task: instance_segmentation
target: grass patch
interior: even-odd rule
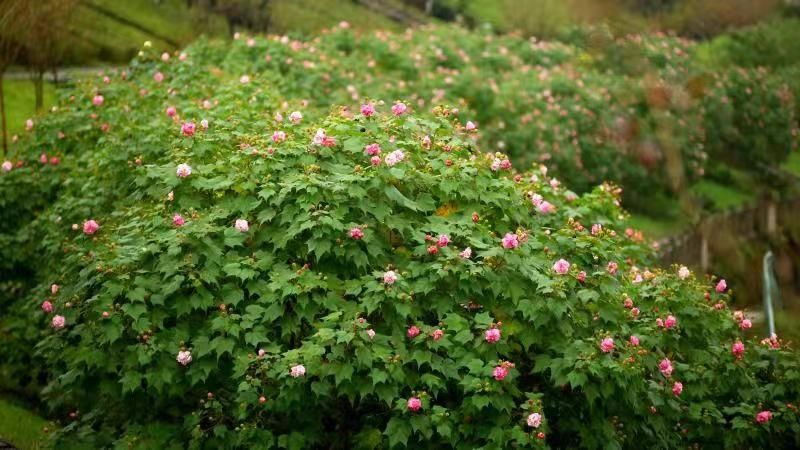
[[[47,424],[46,420],[30,411],[9,400],[4,398],[0,398],[0,440],[5,441],[12,444],[21,450],[34,450],[43,448],[47,448],[46,442],[46,437],[43,430]]]
[[[310,33],[333,26],[342,21],[348,21],[354,28],[371,29],[383,29],[398,30],[399,25],[383,15],[369,10],[350,1],[336,0],[279,0],[271,2],[271,19],[272,27],[271,32],[284,33],[291,32]]]
[[[26,120],[35,116],[35,102],[34,87],[32,82],[28,80],[9,80],[7,79],[3,81],[9,138],[10,139],[12,135],[22,133],[24,130]],[[50,83],[45,83],[44,88],[44,109],[49,109],[55,102],[56,96],[54,87]]]
[[[800,176],[800,152],[796,151],[792,151],[787,160],[782,164],[782,168],[787,171],[797,176]]]
[[[682,232],[689,226],[689,221],[685,216],[673,218],[655,218],[640,214],[631,214],[628,223],[634,228],[643,231],[646,237],[656,239]]]

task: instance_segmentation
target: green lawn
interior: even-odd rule
[[[31,450],[35,449],[46,448],[44,444],[46,437],[43,430],[47,426],[47,422],[42,418],[26,409],[4,398],[0,398],[0,440],[8,442],[14,445],[21,450]]]
[[[782,168],[787,171],[797,176],[800,176],[800,151],[792,151],[788,159],[783,163]]]
[[[5,98],[9,136],[23,132],[26,120],[35,115],[34,85],[28,80],[4,80],[3,83]],[[47,109],[55,103],[55,88],[50,84],[46,82],[44,91],[45,97],[45,109]]]

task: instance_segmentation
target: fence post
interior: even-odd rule
[[[700,257],[700,265],[702,272],[707,273],[710,267],[710,258],[708,240],[708,221],[704,221],[700,228],[701,234]]]
[[[776,205],[774,201],[770,200],[767,205],[767,217],[766,222],[767,234],[774,234],[777,230],[777,210]]]

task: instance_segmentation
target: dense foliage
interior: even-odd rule
[[[695,277],[684,268],[656,269],[639,234],[625,228],[619,188],[601,182],[616,168],[611,161],[634,159],[624,142],[651,139],[650,150],[668,142],[655,131],[664,120],[682,131],[676,153],[692,155],[704,133],[685,132],[698,109],[665,78],[654,80],[607,72],[584,74],[577,69],[592,57],[566,45],[469,35],[452,29],[358,38],[344,29],[307,43],[277,38],[196,44],[181,55],[160,55],[149,47],[123,72],[105,74],[80,84],[52,114],[34,120],[0,176],[3,217],[3,378],[33,386],[46,382],[42,395],[64,426],[56,435],[60,447],[192,448],[557,447],[677,447],[695,444],[752,447],[798,445],[800,386],[797,356],[776,337],[760,342],[744,338],[750,321],[726,307],[729,297],[724,281]],[[481,151],[504,139],[506,149],[532,150],[549,165],[517,170],[506,154]],[[679,170],[698,172],[703,156],[679,161]],[[582,188],[580,197],[556,179],[563,172]],[[634,163],[643,184],[654,182]],[[583,157],[573,151],[583,145],[593,150]],[[331,108],[331,98],[352,106]]]

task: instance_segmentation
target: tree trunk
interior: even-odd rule
[[[43,107],[43,82],[44,70],[38,69],[36,77],[34,81],[35,89],[35,111],[40,112]]]
[[[3,76],[4,74],[0,73],[0,122],[2,122],[2,135],[3,153],[4,157],[8,152],[7,147],[7,134],[6,113],[4,99]]]

